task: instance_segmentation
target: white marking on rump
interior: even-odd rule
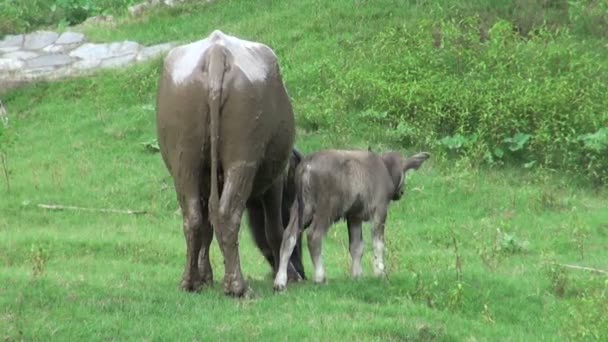
[[[194,70],[202,57],[203,53],[209,46],[209,42],[205,39],[190,44],[177,47],[170,51],[167,57],[168,64],[165,64],[170,68],[169,72],[173,80],[177,84],[184,83],[187,78],[191,76]]]
[[[177,85],[186,82],[194,72],[206,50],[214,44],[224,45],[234,58],[234,65],[240,69],[251,82],[261,81],[265,80],[275,62],[268,59],[268,56],[276,57],[270,48],[262,44],[241,39],[223,34],[219,31],[214,31],[208,38],[175,48],[170,51],[167,57],[169,72],[173,80]],[[264,52],[266,49],[270,54]]]

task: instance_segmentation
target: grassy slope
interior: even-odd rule
[[[172,183],[158,155],[146,153],[140,144],[154,136],[154,98],[159,66],[158,62],[88,78],[38,86],[14,92],[3,98],[19,136],[11,153],[12,193],[0,196],[0,337],[11,339],[148,339],[161,340],[287,338],[318,340],[340,339],[538,340],[606,336],[608,302],[605,278],[587,273],[548,267],[549,260],[606,268],[608,235],[607,194],[578,188],[556,175],[533,175],[515,171],[478,171],[461,162],[434,160],[409,178],[409,196],[391,209],[387,230],[389,280],[381,281],[369,276],[357,283],[348,279],[347,237],[342,224],[330,231],[324,252],[330,283],[323,287],[307,283],[290,287],[285,295],[273,295],[267,267],[244,230],[241,247],[244,271],[257,295],[251,300],[235,300],[223,297],[219,284],[199,295],[184,294],[176,289],[183,265],[184,246]],[[98,40],[129,39],[151,43],[177,39],[189,42],[216,28],[270,43],[278,53],[297,111],[315,110],[316,70],[310,70],[305,62],[319,55],[344,57],[349,50],[339,42],[368,40],[380,26],[414,17],[417,10],[388,1],[372,5],[331,4],[319,12],[321,1],[298,1],[281,5],[268,1],[256,6],[247,1],[223,1],[210,6],[190,6],[187,11],[162,11],[140,21],[124,23],[113,29],[89,32]],[[98,207],[146,209],[150,214],[139,217],[77,212],[47,212],[35,207],[34,203],[56,203]],[[339,137],[321,133],[299,134],[298,147],[307,152],[330,146],[366,146],[370,142],[358,137]],[[223,274],[222,258],[214,241],[212,259],[217,281]],[[366,231],[365,272],[371,274],[369,235]],[[463,279],[458,280],[453,239],[457,241]],[[515,235],[515,241],[497,235],[497,229]],[[530,243],[525,251],[517,250],[526,241]],[[501,245],[514,252],[498,251]]]

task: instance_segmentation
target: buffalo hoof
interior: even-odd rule
[[[386,272],[384,271],[376,271],[378,272],[374,272],[374,276],[377,278],[378,278],[382,279],[387,277]]]
[[[274,291],[278,293],[283,292],[286,290],[286,284],[279,284],[275,283],[273,287]]]
[[[206,271],[200,270],[202,281],[204,285],[212,285],[213,281],[213,273],[210,271]]]
[[[242,297],[247,297],[248,287],[247,289],[246,283],[242,280],[238,280],[226,281],[225,279],[224,284],[224,293],[229,296],[241,298]]]
[[[313,279],[313,282],[316,284],[326,284],[327,282],[327,278],[324,276],[320,278],[317,278]]]
[[[182,280],[181,285],[180,284],[181,289],[187,292],[200,292],[206,284],[200,279],[194,281],[190,280],[184,280],[186,279]]]
[[[363,273],[361,272],[352,272],[351,274],[351,278],[354,280],[361,280],[363,277]]]

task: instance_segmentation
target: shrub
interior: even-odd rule
[[[608,80],[608,59],[599,42],[576,39],[568,30],[553,31],[542,25],[524,38],[509,21],[498,20],[489,28],[487,38],[480,35],[481,20],[478,15],[458,20],[422,20],[415,25],[405,24],[391,26],[376,35],[371,46],[364,46],[352,51],[348,68],[338,64],[348,62],[338,60],[335,67],[323,68],[331,82],[325,83],[327,98],[338,99],[327,104],[333,114],[331,125],[352,125],[352,115],[334,113],[383,113],[379,119],[391,131],[386,136],[406,145],[423,145],[445,149],[466,155],[474,160],[487,163],[508,162],[530,166],[534,164],[584,175],[597,182],[608,182],[608,152],[606,141],[608,121],[608,98],[605,94]],[[323,126],[322,117],[304,117],[304,122],[313,121],[315,125]]]
[[[6,34],[23,33],[50,26],[63,25],[63,26],[79,24],[89,17],[102,14],[118,13],[125,12],[127,7],[138,1],[134,0],[80,0],[4,0],[0,2],[0,38]]]

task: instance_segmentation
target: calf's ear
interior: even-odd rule
[[[420,152],[406,159],[404,163],[403,171],[404,173],[411,169],[413,169],[417,170],[430,156],[431,155],[427,152]]]

